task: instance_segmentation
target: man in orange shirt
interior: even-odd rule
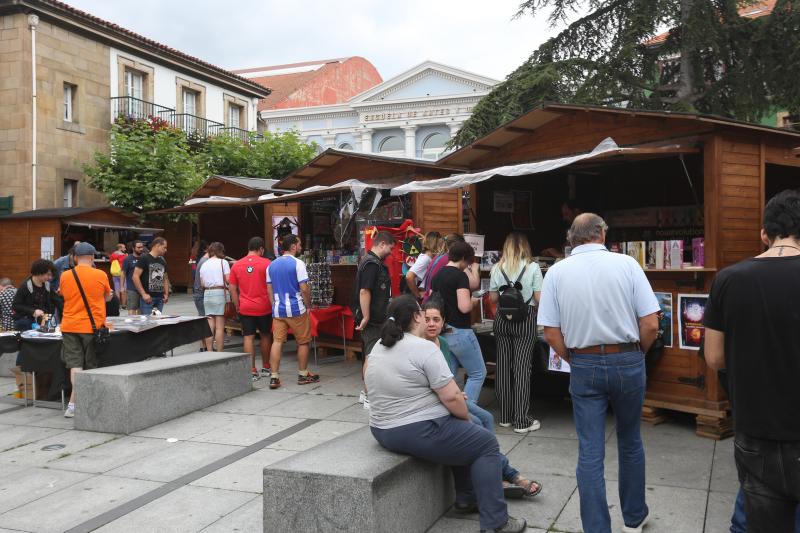
[[[76,268],[65,271],[60,278],[59,291],[64,299],[64,309],[61,323],[62,341],[62,359],[70,372],[70,378],[73,385],[68,407],[63,416],[69,418],[74,417],[75,405],[75,375],[82,370],[96,368],[97,362],[92,325],[76,277],[80,280],[80,285],[83,289],[96,328],[104,327],[106,318],[105,303],[112,299],[112,293],[107,275],[104,271],[94,268],[94,257],[96,250],[91,244],[83,242],[75,246]]]

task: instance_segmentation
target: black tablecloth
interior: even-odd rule
[[[13,353],[19,351],[19,337],[16,335],[4,335],[0,337],[0,356],[4,353]]]
[[[141,361],[153,356],[159,355],[173,349],[211,336],[211,332],[207,319],[198,316],[198,319],[174,324],[168,324],[137,333],[122,331],[112,331],[107,348],[98,357],[99,366],[104,367]],[[62,385],[70,386],[66,377],[66,369],[61,359],[61,349],[62,343],[60,339],[46,339],[22,338],[19,343],[20,365],[23,372],[51,372],[54,376],[47,399],[59,399]]]

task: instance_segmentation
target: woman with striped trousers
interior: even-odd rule
[[[513,320],[498,312],[494,321],[494,333],[497,345],[496,392],[500,407],[500,426],[505,427],[514,426],[515,433],[525,433],[539,429],[540,423],[530,415],[531,381],[534,346],[536,339],[536,319],[535,306],[539,300],[543,277],[538,264],[534,262],[529,242],[524,234],[513,232],[505,240],[501,260],[492,267],[490,283],[490,295],[493,302],[497,303],[502,293],[512,284],[517,284],[517,289],[521,291],[524,302],[528,304],[527,311],[519,320]]]

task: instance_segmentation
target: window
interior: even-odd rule
[[[383,152],[389,152],[404,151],[405,148],[403,140],[397,136],[389,136],[381,141],[378,151],[382,153]]]
[[[338,149],[343,150],[353,150],[353,148],[351,144],[346,142],[341,144],[338,147]]]
[[[140,72],[129,69],[125,69],[125,73],[124,86],[125,96],[143,100],[144,92],[143,94],[144,75]]]
[[[448,138],[445,134],[436,132],[429,135],[424,139],[422,149],[423,147],[423,157],[427,159],[437,159],[444,151]]]
[[[184,89],[183,94],[183,113],[193,115],[197,115],[197,92],[190,90]]]
[[[77,90],[76,86],[68,83],[64,83],[63,88],[63,101],[64,105],[63,120],[67,122],[74,122],[75,100]]]
[[[228,126],[234,128],[240,128],[242,108],[241,106],[233,104],[229,104],[229,109]]]
[[[75,207],[77,204],[77,189],[78,183],[76,180],[64,179],[63,196],[63,207]]]

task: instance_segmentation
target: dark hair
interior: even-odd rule
[[[208,247],[208,251],[209,257],[225,258],[225,250],[224,245],[220,242],[212,242]]]
[[[300,238],[296,235],[290,233],[282,237],[280,244],[281,244],[281,248],[284,252],[289,251],[292,246],[297,243],[300,242]]]
[[[430,295],[427,301],[423,305],[423,311],[432,310],[438,310],[444,319],[445,311],[445,305],[440,293],[435,292]]]
[[[207,250],[208,246],[208,242],[204,239],[200,239],[198,242],[198,253],[205,253]]]
[[[151,243],[150,247],[151,249],[156,246],[161,245],[167,244],[166,238],[162,237],[156,237]]]
[[[380,333],[381,337],[380,342],[389,349],[398,342],[410,328],[414,316],[421,311],[419,304],[413,296],[406,294],[393,299],[387,310],[387,316],[389,317],[383,325]]]
[[[458,241],[449,246],[448,257],[451,262],[457,262],[462,260],[471,261],[475,255],[474,250],[471,245],[465,242],[460,242]]]
[[[395,243],[396,241],[393,235],[386,231],[378,231],[372,240],[372,246],[376,246],[382,243],[385,243],[390,245]]]
[[[796,239],[800,239],[800,193],[796,190],[784,190],[771,198],[765,207],[764,214],[763,227],[770,241],[780,238],[792,237]]]
[[[45,274],[49,272],[56,273],[56,269],[53,262],[49,260],[43,259],[37,259],[32,263],[31,267],[30,272],[32,276],[36,276]]]
[[[134,250],[137,244],[142,244],[144,247],[144,243],[142,240],[138,240],[138,239],[131,242],[131,250]]]
[[[248,251],[257,251],[265,247],[264,239],[258,236],[253,236],[248,242]]]
[[[463,235],[455,233],[451,233],[444,237],[445,244],[447,249],[455,243],[458,242],[465,242]]]

